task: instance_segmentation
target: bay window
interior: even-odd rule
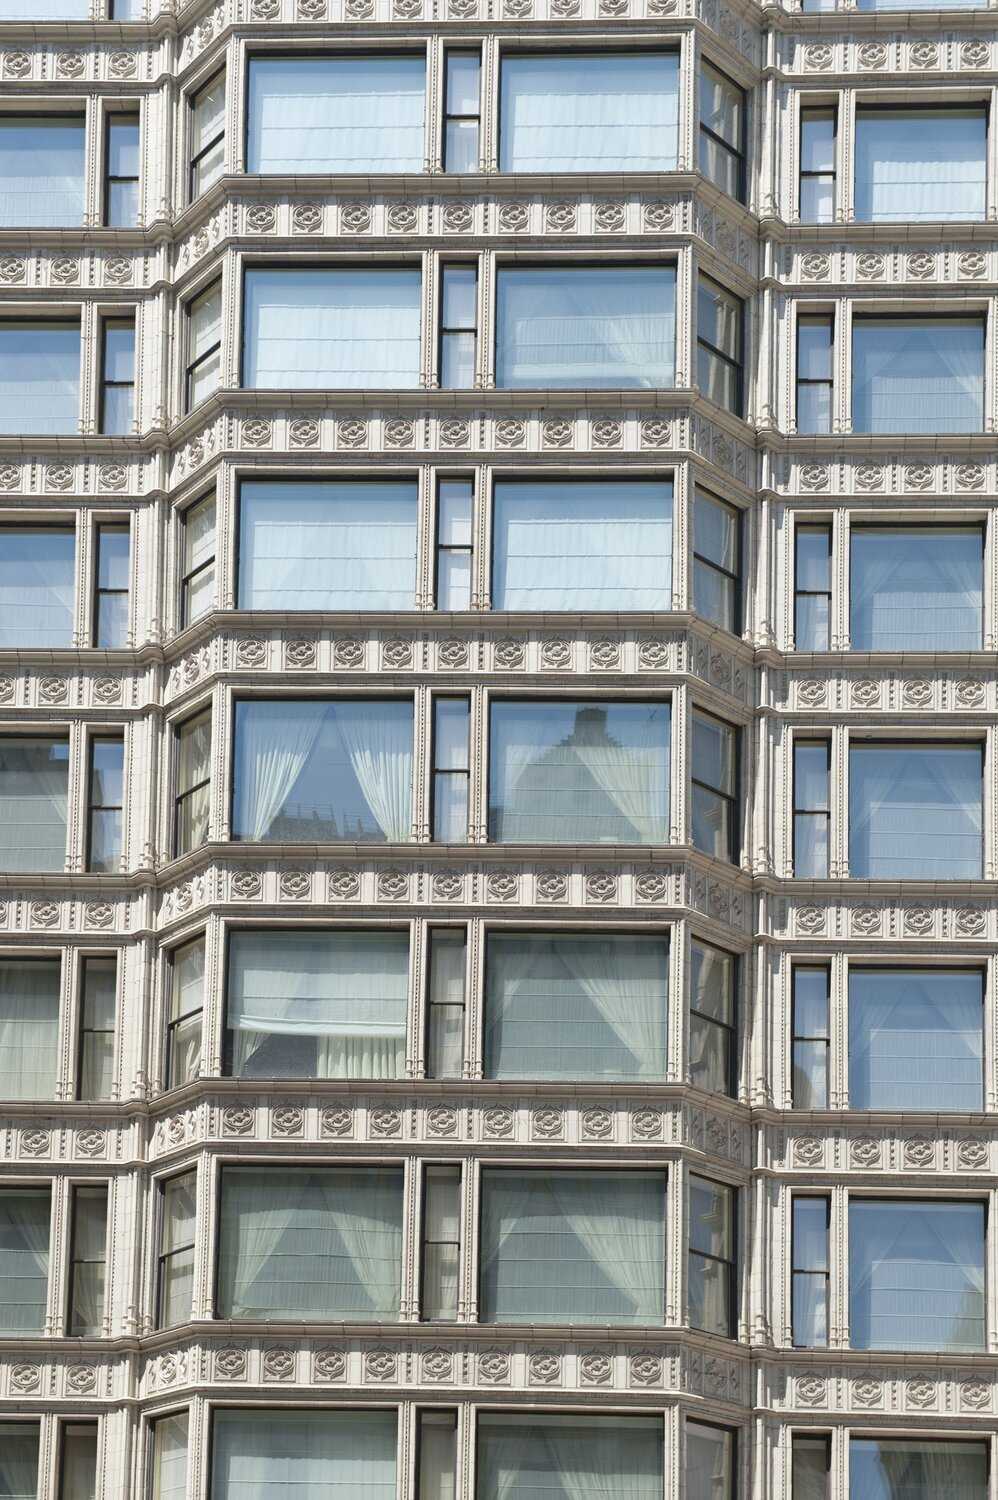
[[[192,202],[205,192],[224,172],[225,160],[225,76],[223,72],[203,86],[191,99],[191,143],[189,177],[189,191]]]
[[[701,173],[725,193],[741,202],[744,198],[746,182],[745,137],[746,95],[741,88],[704,60],[701,64],[699,84],[699,165]]]
[[[868,222],[984,220],[986,208],[987,111],[983,105],[975,107],[900,108],[871,106],[857,108],[855,132],[855,219]]]
[[[698,487],[695,492],[693,507],[693,608],[699,615],[731,632],[737,631],[739,625],[741,573],[741,516],[737,509]]]
[[[545,1412],[504,1414],[481,1411],[478,1416],[476,1442],[477,1466],[476,1500],[530,1500],[545,1494],[574,1496],[597,1495],[603,1500],[660,1500],[664,1490],[664,1450],[662,1421],[660,1417],[580,1414],[567,1415]]]
[[[68,740],[19,736],[0,736],[0,870],[14,872],[62,872],[65,866],[66,853],[69,750]]]
[[[0,115],[0,227],[73,227],[81,225],[84,221],[86,129],[83,115]]]
[[[482,1173],[481,1248],[481,1321],[492,1323],[531,1324],[649,1325],[663,1323],[665,1312],[665,1235],[666,1175],[663,1171],[535,1170],[486,1169]]]
[[[0,436],[43,435],[75,435],[78,431],[80,392],[81,335],[80,321],[47,319],[15,320],[4,318],[0,323]]]
[[[402,1232],[402,1169],[375,1167],[279,1167],[224,1167],[220,1179],[217,1317],[226,1318],[368,1321],[399,1319]]]
[[[969,651],[982,649],[984,536],[981,526],[863,526],[850,529],[850,637],[852,649],[870,651]]]
[[[497,280],[496,384],[501,389],[582,389],[671,388],[675,381],[675,267],[661,265],[583,266],[564,265],[556,268],[536,266],[499,267]]]
[[[229,942],[226,1017],[229,1070],[234,1076],[269,1078],[357,1078],[386,1079],[404,1077],[408,986],[409,942],[408,932],[287,929],[233,931]]]
[[[672,609],[672,516],[673,486],[671,480],[496,480],[494,487],[492,542],[492,608],[525,612],[570,610],[611,612]]]
[[[215,1409],[211,1429],[211,1500],[272,1500],[275,1495],[293,1494],[302,1500],[396,1500],[397,1415],[395,1411],[351,1410],[305,1410],[258,1407],[251,1409]]]
[[[59,1048],[61,961],[57,958],[6,958],[0,959],[0,1097],[9,1100],[42,1100],[55,1098]]]
[[[853,320],[853,430],[857,433],[882,434],[938,434],[983,431],[985,323],[984,317],[901,316],[885,317],[862,315]]]
[[[702,274],[698,279],[697,298],[697,382],[704,395],[735,415],[743,415],[744,306],[741,300]]]
[[[484,1033],[484,1071],[486,1078],[588,1080],[663,1079],[666,1072],[669,956],[667,939],[642,935],[576,933],[492,933],[487,937]]]
[[[724,1337],[734,1337],[737,1312],[735,1221],[736,1196],[733,1188],[691,1174],[689,1181],[689,1223],[688,1290],[690,1326]]]
[[[605,48],[601,53],[572,52],[563,54],[507,55],[501,58],[499,116],[500,125],[499,166],[503,172],[670,171],[676,168],[678,156],[679,58],[675,52],[619,52]]]
[[[692,713],[691,813],[693,847],[717,858],[733,862],[737,860],[740,841],[738,794],[738,729],[695,709]]]
[[[75,529],[71,526],[3,526],[0,530],[0,646],[61,649],[72,645],[74,629],[75,571]]]
[[[989,1490],[989,1445],[987,1441],[933,1439],[920,1437],[854,1437],[849,1440],[849,1494],[867,1500],[889,1500],[903,1494],[906,1500],[934,1500],[947,1494],[963,1500],[986,1500]]]
[[[417,538],[417,484],[415,479],[315,481],[243,480],[239,494],[238,607],[242,609],[322,611],[412,610],[415,602]]]
[[[165,1083],[167,1088],[180,1087],[197,1079],[201,1070],[205,967],[205,938],[199,937],[173,950],[169,965],[170,1005],[167,1025]]]
[[[489,800],[489,838],[495,842],[653,844],[668,841],[669,793],[670,710],[668,702],[553,702],[505,700],[491,704]]]
[[[277,268],[250,268],[245,272],[243,319],[244,337],[242,383],[247,388],[294,389],[412,389],[420,385],[420,331],[421,273],[418,267],[349,267],[301,266]]]
[[[982,747],[978,744],[876,742],[853,744],[849,755],[849,867],[852,878],[969,879],[982,878]]]
[[[849,967],[849,1107],[856,1109],[974,1112],[983,1109],[983,1050],[984,984],[981,970]]]
[[[45,1328],[50,1250],[51,1195],[47,1187],[16,1188],[5,1186],[0,1189],[0,1336],[15,1335],[21,1338],[42,1333]]]
[[[356,841],[369,843],[404,842],[410,838],[413,725],[412,699],[330,699],[243,700],[235,705],[233,838],[257,841]]]
[[[352,57],[250,57],[248,65],[247,142],[247,172],[260,174],[359,173],[416,173],[424,170],[425,55],[375,55]]]
[[[985,1346],[985,1268],[986,1208],[981,1201],[929,1199],[869,1199],[853,1195],[849,1205],[849,1310],[851,1347],[858,1349],[933,1351],[952,1353],[983,1351]]]
[[[197,1218],[196,1201],[197,1175],[195,1169],[160,1183],[159,1200],[160,1223],[157,1286],[157,1327],[165,1328],[176,1326],[189,1320],[192,1310],[195,1243]]]

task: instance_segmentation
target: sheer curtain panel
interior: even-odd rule
[[[566,265],[552,270],[535,267],[500,268],[497,274],[496,384],[501,388],[573,389],[672,388],[675,376],[675,269],[665,266],[583,267]]]
[[[686,1500],[735,1500],[734,1436],[731,1431],[687,1420],[685,1449],[686,1467]],[[851,1500],[861,1500],[855,1495]]]
[[[23,1336],[41,1333],[45,1329],[49,1262],[49,1241],[51,1208],[49,1191],[41,1189],[0,1188],[0,1333]]]
[[[0,529],[0,647],[65,648],[73,644],[75,581],[75,534],[73,529],[6,527]]]
[[[188,1413],[184,1411],[155,1420],[153,1431],[152,1500],[185,1500],[186,1490],[188,1443]]]
[[[340,268],[310,267],[291,269],[250,269],[245,272],[243,386],[250,388],[295,389],[406,389],[420,386],[420,316],[421,274],[418,268]]]
[[[861,527],[850,528],[850,637],[852,649],[866,651],[972,651],[982,649],[984,537],[981,527]]]
[[[404,1076],[409,954],[408,932],[314,931],[234,931],[229,942],[227,1023],[232,1051],[232,1073],[238,1076],[328,1078],[395,1078]]]
[[[849,871],[853,878],[981,879],[983,772],[981,745],[884,744],[854,745],[849,754]]]
[[[413,610],[415,602],[417,512],[417,485],[415,481],[363,481],[307,482],[246,480],[240,487],[238,608],[255,610],[310,611]]]
[[[68,742],[22,737],[0,737],[0,871],[62,872],[65,866],[68,780]]]
[[[672,171],[677,164],[679,60],[677,52],[618,53],[608,49],[598,54],[505,56],[500,63],[500,172]]]
[[[664,1433],[661,1418],[520,1413],[504,1415],[483,1412],[478,1416],[476,1500],[582,1500],[662,1500],[664,1480]]]
[[[4,319],[0,324],[0,435],[75,435],[78,431],[81,354],[80,324],[47,320],[15,321]]]
[[[945,1500],[987,1500],[988,1490],[989,1456],[987,1442],[934,1440],[921,1438],[876,1438],[852,1437],[849,1444],[849,1494],[866,1500]]]
[[[81,117],[32,115],[28,117],[0,118],[0,227],[69,227],[82,225],[84,212],[85,157],[85,122]]]
[[[212,1500],[346,1500],[396,1500],[397,1419],[394,1411],[332,1410],[310,1411],[265,1407],[252,1410],[216,1410],[212,1426]]]
[[[38,1490],[39,1448],[40,1429],[37,1422],[24,1421],[10,1422],[0,1421],[0,1500],[37,1500]]]
[[[672,482],[573,480],[517,481],[497,480],[494,487],[492,604],[494,609],[530,612],[570,610],[607,611],[671,610],[672,602]]]
[[[984,318],[898,317],[886,318],[856,317],[853,324],[853,388],[852,419],[854,432],[873,434],[936,434],[982,432],[983,426],[985,328]]]
[[[256,57],[249,60],[247,147],[247,171],[264,174],[419,172],[424,171],[424,133],[425,57],[416,55],[352,57]]]
[[[58,959],[22,959],[0,959],[0,1097],[10,1100],[42,1100],[55,1098],[58,1059],[61,963]]]
[[[849,1206],[849,1308],[851,1348],[864,1349],[963,1352],[983,1351],[985,1342],[985,1250],[986,1208],[982,1202],[873,1200],[853,1197]]]
[[[852,1109],[936,1111],[980,1111],[984,1108],[983,1077],[984,982],[981,970],[849,968],[849,1099]]]
[[[855,219],[876,222],[984,220],[986,204],[987,111],[982,108],[858,109],[856,119]]]

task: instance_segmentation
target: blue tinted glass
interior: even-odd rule
[[[0,226],[72,226],[81,224],[84,210],[84,174],[85,128],[83,120],[70,117],[32,117],[0,120]]]
[[[976,527],[959,528],[922,526],[907,528],[853,528],[851,534],[850,593],[850,637],[853,650],[878,651],[980,650],[982,645],[983,533]]]
[[[854,747],[850,754],[849,797],[849,868],[853,878],[980,879],[982,854],[982,762],[980,746],[896,745]]]
[[[853,1197],[849,1206],[849,1307],[851,1347],[864,1349],[971,1351],[984,1348],[984,1287],[985,1207],[981,1202],[899,1201],[869,1200]]]
[[[853,429],[859,433],[923,433],[980,432],[983,425],[984,352],[984,320],[979,318],[949,319],[935,317],[884,319],[863,317],[853,321]]]
[[[849,968],[849,1099],[852,1108],[895,1110],[979,1110],[983,1108],[983,980],[980,971]]]

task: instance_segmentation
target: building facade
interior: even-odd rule
[[[661,0],[0,0],[0,1500],[583,1500],[998,1500],[998,673],[998,178],[996,10]]]

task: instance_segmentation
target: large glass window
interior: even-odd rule
[[[214,283],[187,304],[187,359],[185,381],[186,410],[192,410],[217,389],[221,381],[222,292],[220,279]]]
[[[864,1500],[893,1500],[901,1495],[907,1500],[939,1500],[946,1495],[965,1500],[986,1500],[988,1492],[989,1446],[987,1442],[915,1438],[851,1437],[849,1445],[849,1494]]]
[[[8,957],[0,960],[0,1097],[9,1100],[42,1100],[55,1098],[58,1059],[61,963],[59,959],[32,958],[18,959]]]
[[[828,1341],[830,1269],[829,1246],[830,1200],[827,1196],[794,1196],[792,1210],[792,1322],[793,1342],[796,1347],[825,1347]]]
[[[881,1200],[852,1197],[849,1209],[849,1310],[852,1348],[959,1352],[985,1349],[985,1204],[978,1202],[927,1200]]]
[[[247,480],[240,486],[239,570],[238,605],[242,609],[331,611],[410,610],[414,607],[416,579],[417,485],[415,480],[345,480],[316,482]]]
[[[224,1318],[371,1321],[399,1319],[403,1178],[401,1169],[366,1166],[362,1168],[293,1168],[224,1167],[221,1182],[217,1315]]]
[[[983,106],[966,108],[859,108],[856,115],[854,215],[857,220],[877,222],[984,220],[986,208],[987,113]]]
[[[181,724],[176,731],[177,753],[177,784],[175,800],[175,851],[178,857],[197,848],[207,839],[210,813],[210,790],[211,716],[208,710]]]
[[[695,493],[693,511],[693,607],[698,614],[732,632],[737,631],[740,613],[741,523],[739,512],[733,507],[698,488]]]
[[[481,1321],[521,1324],[542,1323],[632,1325],[662,1324],[664,1318],[666,1178],[664,1172],[486,1170],[482,1173],[481,1274]]]
[[[661,1500],[664,1488],[662,1419],[644,1416],[564,1415],[533,1413],[497,1414],[482,1412],[477,1421],[477,1500],[542,1500],[548,1496],[597,1497],[601,1500]]]
[[[799,215],[802,223],[830,223],[834,220],[836,168],[836,112],[834,108],[812,108],[801,108],[800,143],[801,162],[800,171]]]
[[[0,1452],[2,1456],[0,1467],[0,1500],[35,1500],[38,1490],[40,1427],[38,1421],[0,1421]],[[1,10],[0,19],[5,19]]]
[[[725,1337],[733,1336],[736,1312],[735,1239],[735,1189],[691,1174],[689,1181],[689,1216],[688,1301],[691,1326]]]
[[[982,753],[980,745],[881,743],[853,746],[850,753],[849,788],[849,869],[853,878],[981,879],[982,853]]]
[[[499,165],[504,172],[667,171],[677,168],[679,53],[649,51],[620,53],[604,48],[599,54],[573,53],[560,55],[506,56],[501,60]]]
[[[85,176],[85,123],[82,118],[71,116],[0,116],[0,227],[69,227],[81,225],[84,217]]]
[[[0,1334],[32,1335],[41,1333],[45,1328],[48,1280],[51,1203],[49,1189],[3,1187],[0,1191]]]
[[[170,1006],[167,1026],[165,1079],[167,1088],[180,1087],[197,1079],[200,1075],[202,1048],[202,1026],[204,999],[205,938],[199,937],[175,949],[170,958]]]
[[[702,394],[736,415],[742,415],[743,399],[743,334],[744,314],[742,301],[701,274],[698,281],[697,298],[697,381]]]
[[[831,820],[830,795],[830,741],[795,739],[793,754],[793,874],[798,879],[820,879],[828,876]]]
[[[75,533],[72,528],[5,526],[0,529],[0,647],[60,648],[72,646],[74,625],[75,568]]]
[[[830,648],[831,628],[831,526],[826,524],[799,524],[795,529],[795,603],[794,644],[797,651],[826,651]]]
[[[745,191],[745,95],[742,89],[708,63],[702,62],[699,85],[700,139],[699,166],[703,175],[732,197],[741,200]]]
[[[79,322],[41,320],[29,321],[4,319],[0,324],[0,436],[77,434],[78,429],[81,337]]]
[[[735,1434],[729,1430],[687,1419],[685,1429],[685,1492],[686,1500],[734,1500],[736,1491],[735,1450]]]
[[[410,839],[413,726],[413,701],[400,699],[309,700],[247,700],[236,704],[233,836],[247,840],[401,842]]]
[[[668,840],[670,710],[669,703],[499,701],[491,706],[489,801],[489,838],[495,842],[653,844]]]
[[[232,932],[228,953],[227,1036],[233,1075],[270,1078],[395,1078],[404,1076],[409,950],[407,931],[267,930]]]
[[[859,968],[849,966],[849,1106],[859,1109],[974,1112],[983,1109],[983,973],[977,970]]]
[[[485,1015],[485,1077],[530,1079],[663,1079],[666,1071],[669,953],[666,939],[641,935],[545,934],[510,934],[495,932],[487,939]]]
[[[192,1311],[196,1218],[196,1171],[190,1171],[160,1184],[160,1241],[158,1263],[158,1282],[157,1327],[172,1327],[189,1320]]]
[[[594,610],[615,611],[670,610],[672,606],[672,482],[666,481],[557,480],[496,480],[494,492],[492,603],[494,609],[520,611]]]
[[[194,95],[191,102],[191,130],[190,197],[196,199],[223,174],[225,150],[225,73],[217,76]]]
[[[99,1337],[102,1331],[104,1310],[107,1243],[108,1188],[102,1185],[98,1187],[75,1186],[72,1194],[70,1289],[67,1331],[71,1336]]]
[[[66,846],[69,747],[66,740],[40,739],[24,737],[1,737],[0,742],[0,871],[62,872],[65,866]]]
[[[525,267],[500,268],[497,274],[496,384],[501,388],[578,389],[671,388],[675,379],[675,270],[671,266],[564,266],[557,268]]]
[[[736,992],[737,960],[735,956],[694,939],[691,949],[689,1068],[690,1082],[696,1086],[717,1093],[731,1095],[735,1092],[736,1035]]]
[[[320,57],[256,57],[249,60],[247,147],[247,171],[268,174],[422,172],[424,168],[425,56]]]
[[[273,1500],[277,1496],[295,1496],[297,1500],[396,1500],[397,1417],[395,1411],[253,1409],[216,1409],[212,1422],[211,1500]]]
[[[830,1030],[830,969],[823,965],[808,966],[800,965],[793,968],[792,1029],[792,1104],[795,1109],[826,1109],[828,1104]]]
[[[981,650],[984,543],[983,530],[978,526],[921,526],[853,527],[850,532],[850,637],[853,650],[892,651]]]
[[[250,388],[305,389],[410,389],[420,385],[420,269],[413,267],[363,267],[337,268],[307,267],[246,270],[244,288],[244,318],[243,385]]]
[[[83,959],[80,1004],[80,1026],[76,1098],[88,1101],[112,1099],[114,1076],[114,1044],[116,1009],[117,961],[115,957],[90,956]]]
[[[858,433],[885,434],[938,434],[983,431],[983,407],[985,327],[983,317],[860,317],[853,322],[853,430]]]
[[[152,1425],[152,1500],[185,1500],[186,1490],[188,1443],[188,1412],[182,1411],[157,1419]]]

